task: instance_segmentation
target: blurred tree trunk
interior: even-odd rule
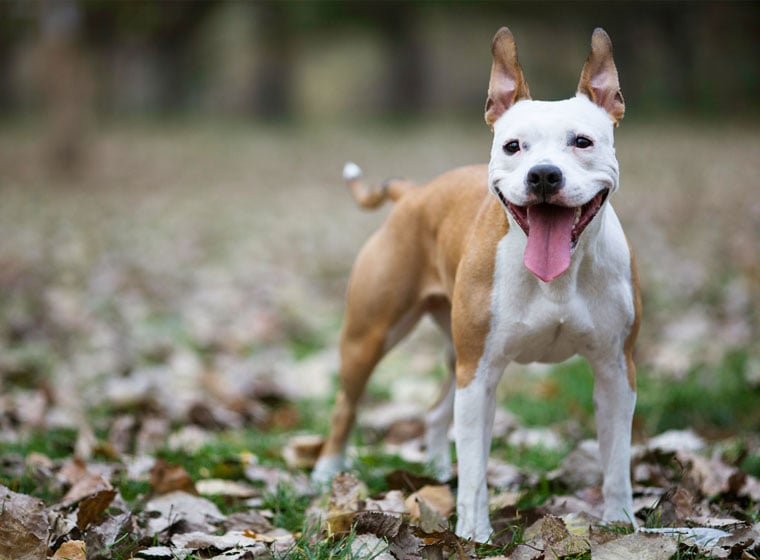
[[[73,175],[80,171],[83,161],[86,143],[87,124],[91,116],[92,88],[92,77],[80,43],[81,12],[77,0],[49,0],[40,4],[40,26],[41,50],[43,55],[42,72],[43,95],[47,120],[47,157],[52,170],[55,174]]]
[[[267,120],[284,120],[293,117],[293,71],[292,28],[289,21],[288,2],[261,2],[254,6],[258,34],[256,47],[259,55],[257,63],[253,96],[253,113],[258,117]]]
[[[396,115],[411,115],[424,109],[426,97],[423,48],[418,35],[417,8],[413,3],[395,0],[373,4],[374,18],[377,23],[388,53],[388,62],[386,82],[387,86],[385,103],[387,111]]]

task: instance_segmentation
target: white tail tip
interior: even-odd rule
[[[362,171],[360,167],[356,164],[352,162],[347,162],[343,169],[343,176],[344,180],[349,181],[357,180],[362,177]]]

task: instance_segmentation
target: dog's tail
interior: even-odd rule
[[[343,171],[343,177],[350,188],[353,196],[356,201],[362,208],[371,209],[379,207],[387,200],[396,201],[406,192],[416,186],[416,183],[403,179],[389,179],[385,181],[378,187],[369,186],[362,181],[363,174],[361,168],[354,163],[349,162],[345,164]]]

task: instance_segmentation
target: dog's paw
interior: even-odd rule
[[[326,485],[330,483],[335,476],[345,468],[345,461],[344,456],[336,456],[320,457],[314,467],[311,474],[311,480],[314,485]]]
[[[493,534],[493,530],[489,522],[475,524],[469,520],[460,518],[457,523],[456,531],[456,535],[464,539],[469,539],[481,543],[489,543]]]

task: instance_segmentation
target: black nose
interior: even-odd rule
[[[561,188],[563,184],[563,175],[561,169],[555,165],[545,164],[533,166],[527,174],[526,183],[529,193],[534,195],[543,200],[545,200],[558,192]]]

